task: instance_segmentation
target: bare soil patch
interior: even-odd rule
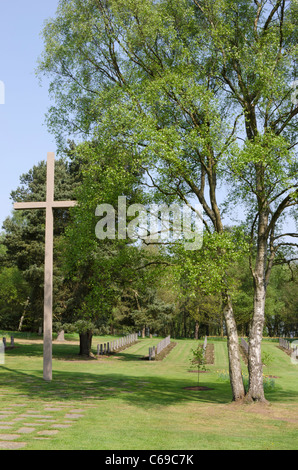
[[[207,371],[201,370],[203,371],[199,370],[201,371],[197,370],[188,370],[189,373],[195,373],[199,374],[197,373],[201,374],[205,373],[209,373],[209,371],[205,370]]]
[[[178,344],[175,342],[171,342],[169,345],[156,356],[155,360],[159,361],[164,359],[172,350]]]
[[[167,347],[152,359],[152,363],[154,361],[160,361],[164,359],[172,350],[177,344],[178,343],[172,342],[167,346]],[[147,356],[145,356],[139,359],[143,360],[149,360],[149,355]]]
[[[240,402],[233,402],[226,406],[233,408],[240,408],[244,411],[248,413],[257,414],[273,420],[274,421],[282,421],[290,423],[298,423],[298,410],[294,407],[276,406],[269,403],[245,403],[245,401]]]
[[[15,342],[21,344],[28,345],[39,344],[43,344],[43,339],[33,339],[31,340],[29,339],[15,338]],[[62,342],[60,341],[53,340],[53,344],[60,344],[73,345],[79,345],[79,341],[71,340],[66,340]]]
[[[205,355],[206,363],[207,364],[214,364],[214,344],[207,344],[206,349]]]
[[[289,356],[291,356],[293,351],[291,350],[289,350],[280,346],[276,346],[276,347],[284,352]]]

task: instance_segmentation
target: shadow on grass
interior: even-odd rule
[[[231,403],[231,389],[229,383],[208,382],[200,379],[200,385],[212,388],[212,390],[200,391],[185,390],[184,387],[197,385],[197,383],[186,378],[166,378],[143,375],[137,376],[132,376],[116,373],[103,373],[99,375],[91,373],[63,371],[54,371],[53,379],[50,383],[43,381],[41,371],[28,372],[18,371],[5,367],[1,367],[2,375],[2,387],[0,385],[0,394],[2,394],[1,388],[5,390],[5,398],[15,399],[19,397],[37,400],[68,402],[68,401],[91,402],[95,403],[99,401],[115,399],[120,399],[128,404],[146,409],[184,404],[193,402],[215,404],[226,404]],[[270,402],[298,401],[298,392],[278,389],[267,395]]]
[[[14,399],[21,397],[37,400],[65,401],[96,402],[100,400],[120,399],[131,405],[146,408],[169,406],[190,402],[203,402],[223,404],[231,401],[230,385],[221,383],[205,384],[201,381],[200,385],[206,385],[213,388],[213,390],[203,391],[197,391],[185,390],[184,387],[193,386],[197,383],[186,378],[166,378],[143,375],[137,376],[132,376],[116,373],[101,373],[100,375],[91,373],[63,371],[53,371],[53,382],[44,382],[40,371],[17,371],[7,367],[1,367],[1,379],[0,394],[4,393],[4,397]]]
[[[43,354],[43,344],[32,344],[28,345],[19,343],[12,349],[6,350],[5,353],[10,357],[31,357],[42,358]],[[61,344],[53,344],[53,359],[61,360],[65,360],[74,359],[79,360],[82,356],[79,356],[79,345],[68,345],[63,343]]]
[[[195,402],[214,404],[226,404],[231,403],[232,395],[229,382],[220,382],[216,380],[214,373],[204,374],[200,377],[200,385],[211,388],[214,390],[198,391],[187,390],[183,388],[197,385],[195,374],[184,374],[172,376],[161,375],[161,371],[150,366],[144,361],[144,367],[137,368],[138,372],[131,367],[127,368],[127,373],[118,373],[114,368],[117,364],[117,360],[113,361],[113,370],[109,371],[96,367],[100,362],[94,361],[95,369],[82,371],[82,362],[80,365],[81,369],[74,371],[67,370],[59,371],[53,370],[53,381],[49,383],[43,380],[41,370],[32,370],[33,361],[30,370],[26,370],[27,365],[22,366],[22,358],[36,357],[38,360],[42,358],[43,350],[42,344],[20,346],[7,352],[9,356],[20,360],[16,369],[5,366],[0,366],[1,379],[0,384],[0,391],[3,403],[7,400],[24,398],[37,400],[64,401],[96,402],[102,400],[118,399],[134,406],[146,408],[169,406]],[[274,391],[266,394],[271,403],[298,401],[298,390],[286,390],[286,379],[282,385],[277,384]],[[80,361],[77,345],[59,345],[55,344],[53,348],[53,358],[67,362],[69,357]],[[121,357],[123,361],[138,361],[142,366],[141,356],[124,351],[116,355]],[[86,361],[86,365],[90,365],[91,361]]]
[[[143,359],[144,355],[142,354],[134,354],[127,352],[124,350],[123,352],[119,352],[119,353],[116,352],[114,356],[116,356],[122,361],[139,361]],[[114,355],[110,356],[113,357],[113,356]]]
[[[79,355],[79,345],[68,345],[66,342],[61,344],[53,344],[53,359],[64,361],[74,360],[72,361],[89,360]],[[11,357],[43,357],[43,344],[32,344],[28,345],[18,343],[14,349],[9,349],[5,352]],[[109,356],[112,360],[116,356],[122,361],[140,361],[144,357],[143,354],[130,353],[128,348],[122,351],[113,353]],[[92,348],[95,355],[97,351],[93,348]]]

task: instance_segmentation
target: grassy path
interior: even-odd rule
[[[75,344],[54,345],[53,382],[45,383],[42,379],[42,344],[17,344],[17,348],[7,352],[5,365],[0,366],[0,447],[24,445],[24,449],[91,449],[124,450],[147,449],[151,450],[204,449],[297,449],[298,399],[298,367],[292,364],[290,358],[273,343],[264,343],[263,349],[273,355],[274,360],[269,373],[278,376],[274,390],[267,394],[271,404],[267,407],[255,405],[236,405],[231,402],[231,391],[229,382],[220,380],[218,370],[228,370],[226,342],[215,341],[215,365],[208,365],[208,372],[200,376],[200,384],[213,389],[202,392],[184,390],[187,386],[197,385],[197,374],[188,373],[192,348],[196,346],[194,340],[177,340],[177,345],[163,361],[145,361],[140,358],[148,353],[148,347],[158,343],[159,338],[142,340],[113,357],[92,361],[75,360],[78,349]],[[97,350],[95,338],[92,349]]]

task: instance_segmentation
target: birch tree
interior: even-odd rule
[[[297,156],[296,152],[298,120],[297,91],[297,67],[298,5],[296,1],[276,0],[272,1],[262,0],[233,2],[228,0],[218,2],[193,0],[199,15],[204,19],[211,38],[212,45],[208,57],[214,59],[213,71],[221,86],[223,99],[239,116],[237,130],[234,134],[242,145],[237,146],[228,154],[225,162],[226,168],[234,180],[234,196],[246,205],[251,236],[251,246],[256,245],[256,250],[250,254],[250,268],[254,283],[254,312],[250,327],[249,344],[249,388],[247,399],[255,401],[265,401],[263,386],[261,351],[261,344],[264,325],[266,292],[274,264],[283,261],[289,263],[297,261],[297,231],[284,228],[291,215],[295,217],[298,199]]]

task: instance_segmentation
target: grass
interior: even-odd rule
[[[298,398],[298,367],[291,363],[291,359],[272,342],[264,342],[263,349],[273,356],[274,360],[270,367],[270,375],[278,376],[274,389],[268,392],[266,396],[271,405],[238,405],[231,403],[231,389],[228,380],[222,380],[218,371],[228,370],[228,363],[226,343],[222,341],[214,341],[215,353],[215,365],[207,365],[208,372],[200,376],[200,384],[212,390],[198,392],[183,389],[197,384],[197,374],[188,373],[192,348],[196,345],[194,340],[174,340],[178,344],[163,361],[144,361],[139,359],[148,354],[148,348],[159,342],[160,338],[142,339],[136,344],[116,355],[98,360],[81,360],[78,356],[78,344],[53,344],[53,382],[45,383],[42,378],[42,345],[35,341],[21,342],[27,338],[15,336],[16,348],[6,352],[4,365],[0,365],[0,413],[11,409],[14,414],[0,420],[11,425],[10,432],[16,433],[20,425],[18,421],[12,423],[11,416],[16,416],[14,405],[20,404],[36,412],[45,413],[46,406],[58,410],[52,413],[57,423],[65,423],[65,413],[70,410],[83,408],[83,416],[73,422],[70,428],[60,429],[58,434],[43,440],[36,440],[37,432],[50,428],[48,423],[40,424],[36,431],[15,440],[27,442],[27,450],[75,449],[134,450],[197,450],[218,449],[231,450],[272,449],[297,450]],[[114,339],[113,337],[100,337],[93,340],[93,351],[96,352],[96,345]],[[9,431],[0,430],[0,442],[2,434]],[[247,371],[243,362],[243,373]]]

